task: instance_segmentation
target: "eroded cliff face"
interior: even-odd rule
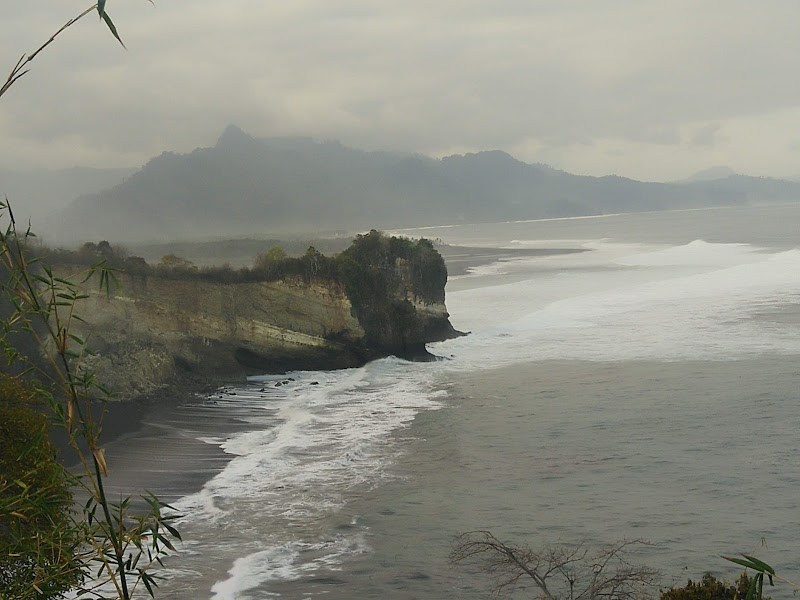
[[[84,322],[78,325],[78,333],[87,338],[96,355],[88,360],[91,366],[97,366],[102,384],[124,397],[140,396],[185,376],[207,380],[231,380],[255,373],[277,373],[298,369],[329,369],[358,366],[373,358],[394,354],[411,359],[426,355],[424,343],[458,335],[449,322],[444,302],[427,298],[410,284],[396,286],[381,307],[362,306],[356,310],[343,283],[329,279],[293,277],[271,282],[222,283],[193,278],[172,278],[151,274],[136,275],[121,273],[117,277],[121,286],[109,296],[86,283],[88,298],[80,302],[79,312]],[[372,319],[371,307],[383,314],[387,306],[400,315],[391,317],[387,323]],[[396,281],[403,281],[406,276],[399,272]]]

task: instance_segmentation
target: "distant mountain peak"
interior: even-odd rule
[[[216,147],[233,147],[240,146],[244,144],[251,144],[256,140],[236,125],[229,124],[217,141]]]
[[[710,168],[702,170],[692,175],[683,181],[688,182],[695,182],[710,181],[724,179],[737,174],[733,170],[726,166],[715,166]]]
[[[465,160],[472,161],[478,161],[489,160],[496,163],[509,162],[519,163],[520,161],[504,151],[500,150],[483,150],[476,152],[468,152],[464,154],[456,154],[443,157],[441,161],[461,161]]]

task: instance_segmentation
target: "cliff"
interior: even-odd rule
[[[358,237],[351,248],[332,260],[310,250],[297,264],[305,267],[305,274],[285,274],[274,280],[257,280],[258,273],[226,278],[234,281],[194,274],[151,269],[118,273],[119,288],[108,297],[88,281],[85,290],[88,296],[78,306],[82,320],[76,333],[86,337],[96,356],[89,358],[90,366],[97,366],[102,384],[125,397],[141,395],[184,377],[209,381],[241,378],[247,374],[353,367],[389,354],[411,359],[430,358],[424,344],[459,335],[450,324],[444,301],[446,270],[440,255],[425,241],[414,243],[373,233]]]

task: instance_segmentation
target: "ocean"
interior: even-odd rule
[[[577,249],[585,251],[512,258],[477,267],[448,281],[446,301],[454,326],[470,335],[429,346],[442,360],[416,364],[389,357],[357,369],[257,377],[202,397],[190,396],[147,413],[142,427],[109,445],[112,488],[153,490],[183,513],[179,553],[167,560],[157,598],[229,600],[272,598],[376,599],[381,598],[479,599],[489,597],[493,580],[471,566],[452,566],[447,560],[456,535],[470,530],[491,530],[499,538],[540,548],[555,544],[603,545],[622,540],[648,540],[630,559],[662,570],[664,587],[698,578],[707,571],[733,580],[739,571],[719,555],[753,552],[796,581],[800,531],[800,364],[800,206],[767,206],[428,228],[398,232],[471,247]],[[779,584],[768,595],[788,599],[792,590]],[[530,588],[510,597],[532,597]]]

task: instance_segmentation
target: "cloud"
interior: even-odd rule
[[[690,144],[693,146],[713,146],[716,141],[717,134],[721,128],[721,123],[710,123],[695,130],[691,137]]]
[[[167,150],[185,151],[213,142],[227,123],[234,122],[256,135],[303,135],[336,139],[360,147],[438,153],[447,149],[536,148],[540,160],[555,156],[588,160],[611,141],[622,172],[636,177],[642,145],[658,146],[665,173],[687,162],[687,146],[709,146],[730,120],[751,119],[800,106],[800,80],[791,76],[800,62],[800,41],[793,28],[800,19],[800,3],[752,3],[741,1],[646,3],[633,0],[608,0],[603,2],[419,0],[265,3],[174,0],[155,3],[112,0],[107,5],[129,49],[124,52],[93,17],[77,25],[38,58],[18,89],[0,101],[0,136],[24,141],[25,153],[0,148],[0,164],[46,162],[64,166],[93,155],[96,165],[122,165]],[[0,56],[13,56],[42,40],[65,19],[63,3],[14,3],[1,9],[2,22],[14,24],[0,42]],[[71,145],[84,150],[75,154],[61,151]],[[609,164],[598,155],[596,165]]]

